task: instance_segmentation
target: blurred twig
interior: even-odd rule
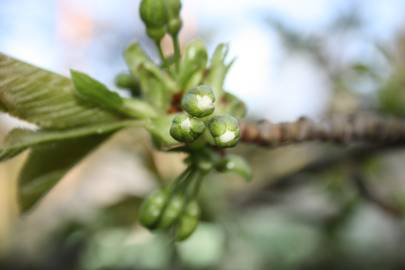
[[[310,162],[306,165],[302,167],[292,171],[269,182],[267,182],[251,191],[246,193],[242,197],[239,193],[235,198],[235,204],[240,205],[247,206],[261,202],[268,201],[271,199],[268,195],[275,191],[284,189],[299,184],[303,184],[313,178],[307,177],[302,177],[306,174],[311,173],[318,173],[349,162],[359,162],[368,158],[370,158],[377,154],[382,154],[388,151],[397,150],[399,145],[400,146],[405,143],[390,143],[392,144],[367,146],[358,146],[336,153],[327,155],[314,161]]]
[[[363,175],[357,166],[354,169],[352,165],[350,168],[351,174],[350,178],[360,197],[378,207],[386,213],[396,218],[402,218],[402,210],[391,203],[378,196],[379,195],[367,185],[367,182]]]

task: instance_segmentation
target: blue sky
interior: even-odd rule
[[[372,40],[382,40],[388,42],[404,23],[405,1],[395,0],[380,1],[376,0],[363,1],[313,0],[299,1],[283,0],[185,0],[183,12],[186,22],[191,29],[196,29],[207,39],[211,52],[217,42],[229,42],[231,46],[231,55],[238,58],[226,82],[227,88],[247,101],[252,115],[260,115],[275,121],[284,120],[291,120],[303,114],[314,116],[322,114],[330,93],[328,80],[310,58],[300,55],[287,55],[277,34],[266,23],[265,17],[274,17],[306,34],[323,30],[329,22],[341,12],[351,8],[360,7],[362,19],[366,25],[365,30],[366,35],[346,46],[343,40],[336,39],[336,46],[330,47],[337,50],[354,47],[348,57],[366,57],[373,52],[370,48]],[[138,17],[137,9],[138,1],[132,0],[41,0],[41,4],[36,0],[0,0],[0,51],[67,75],[69,68],[81,69],[111,86],[114,73],[125,69],[120,50],[126,45],[116,41],[144,37],[143,28]],[[84,14],[83,26],[86,16],[94,19],[97,23],[97,28],[83,27],[78,33],[75,23],[79,24],[71,14],[71,10]],[[92,31],[92,39],[81,42],[72,41],[82,31]],[[61,13],[68,19],[60,23]]]

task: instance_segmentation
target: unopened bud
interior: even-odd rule
[[[231,116],[227,115],[225,116],[217,116],[213,118],[210,122],[208,126],[210,132],[214,139],[216,145],[220,147],[231,147],[236,145],[240,137],[240,130],[238,120]]]
[[[213,113],[215,109],[215,97],[211,87],[205,85],[201,85],[186,92],[182,99],[181,105],[184,110],[191,115],[197,117],[204,117],[209,115]]]
[[[204,123],[200,120],[196,118],[191,117],[186,114],[179,114],[174,117],[170,130],[170,135],[176,140],[181,142],[190,143],[194,141],[204,132],[205,128]]]

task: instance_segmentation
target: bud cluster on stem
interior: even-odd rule
[[[140,15],[145,25],[147,35],[156,43],[162,63],[157,64],[148,57],[139,44],[130,45],[124,54],[131,74],[124,73],[117,77],[116,84],[121,88],[127,89],[134,93],[138,90],[137,96],[152,106],[156,113],[150,115],[148,131],[152,134],[155,144],[161,150],[163,144],[188,154],[185,162],[188,168],[170,184],[161,188],[145,199],[140,209],[139,218],[141,224],[151,230],[168,230],[175,233],[175,240],[185,240],[194,232],[198,224],[201,210],[197,202],[198,193],[204,176],[213,170],[220,172],[235,172],[248,180],[251,174],[249,165],[240,157],[229,155],[217,148],[226,148],[235,146],[240,138],[239,119],[244,116],[246,111],[243,102],[223,89],[224,80],[232,62],[226,60],[228,49],[226,44],[219,44],[210,60],[206,47],[202,41],[197,39],[189,42],[181,54],[178,37],[182,26],[180,15],[181,7],[181,0],[141,0]],[[174,54],[166,58],[161,47],[161,40],[167,33],[173,41]]]
[[[175,51],[175,61],[177,66],[180,55],[180,49],[179,45],[178,34],[182,26],[182,22],[180,17],[181,5],[180,0],[142,0],[140,7],[140,16],[146,27],[146,33],[156,44],[159,50],[160,57],[165,64],[167,64],[160,45],[160,42],[167,32],[172,38]]]
[[[173,228],[175,233],[175,238],[178,242],[186,239],[194,232],[198,225],[201,210],[195,198],[195,187],[199,188],[199,183],[201,179],[201,172],[197,169],[191,166],[190,166],[180,175],[172,185],[158,190],[151,194],[143,203],[140,209],[139,216],[140,223],[147,228],[151,230],[165,230]],[[196,184],[192,182],[195,178],[197,178]]]
[[[181,101],[181,107],[187,113],[181,113],[175,116],[170,129],[170,133],[173,138],[181,142],[187,143],[191,143],[200,137],[204,132],[207,127],[212,137],[215,146],[223,148],[235,146],[240,138],[240,133],[238,120],[232,116],[228,115],[215,116],[211,117],[215,110],[215,97],[211,87],[205,85],[201,85],[186,92]]]

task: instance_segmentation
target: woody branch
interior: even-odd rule
[[[289,122],[275,123],[265,120],[254,122],[241,122],[241,141],[245,143],[271,147],[275,147],[288,144],[311,141],[318,141],[331,142],[345,144],[357,143],[392,144],[405,142],[405,123],[402,119],[386,116],[379,116],[370,114],[361,113],[345,116],[337,116],[331,117],[322,121],[316,122],[304,117],[299,118],[297,121]]]

